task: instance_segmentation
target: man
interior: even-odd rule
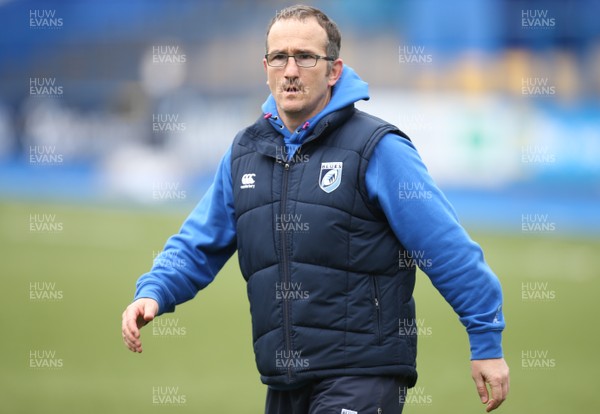
[[[408,329],[415,320],[413,292],[417,256],[435,286],[456,311],[470,336],[472,373],[479,395],[488,412],[498,407],[508,394],[508,368],[502,356],[501,332],[504,327],[500,283],[484,261],[480,247],[471,240],[459,224],[451,206],[433,182],[410,140],[393,125],[354,109],[354,102],[368,98],[367,85],[339,58],[340,34],[335,24],[319,10],[301,5],[282,10],[273,18],[267,32],[266,53],[263,63],[271,93],[257,122],[239,133],[219,166],[213,184],[177,234],[169,239],[163,252],[185,260],[186,267],[169,266],[167,261],[157,260],[150,272],[139,278],[134,302],[123,312],[122,336],[130,351],[142,352],[139,329],[159,314],[173,311],[176,305],[193,298],[198,291],[210,283],[226,261],[237,250],[250,301],[256,362],[263,382],[268,385],[266,413],[401,413],[403,391],[416,383],[416,331]],[[402,197],[402,190],[418,185],[423,197]]]

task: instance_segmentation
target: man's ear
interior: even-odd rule
[[[341,58],[339,58],[332,62],[332,66],[330,72],[328,76],[328,86],[334,86],[342,75],[343,67],[343,62]]]

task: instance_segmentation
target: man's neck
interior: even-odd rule
[[[314,110],[310,113],[306,114],[298,112],[298,113],[287,114],[279,109],[278,108],[279,115],[283,123],[288,130],[293,133],[298,128],[304,123],[308,120],[314,117],[324,110],[330,101],[331,99],[331,88],[330,88],[325,98],[321,104]]]
[[[304,121],[303,119],[297,118],[296,117],[292,118],[289,117],[285,115],[281,115],[281,119],[284,125],[289,131],[293,133]]]

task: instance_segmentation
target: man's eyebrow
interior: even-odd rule
[[[300,49],[300,50],[295,51],[295,54],[319,54],[313,51],[304,49]]]
[[[291,53],[292,55],[301,54],[313,54],[318,55],[318,53],[310,50],[302,49],[292,49]],[[274,50],[269,52],[268,54],[288,54],[288,52],[282,50],[276,49]]]

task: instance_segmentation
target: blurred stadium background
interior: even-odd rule
[[[135,283],[210,184],[215,167],[237,131],[255,120],[268,93],[262,67],[265,27],[276,11],[294,2],[213,0],[150,1],[2,0],[0,6],[0,244],[2,262],[0,288],[4,300],[0,349],[0,412],[25,413],[161,411],[235,413],[261,413],[265,391],[256,374],[251,347],[248,306],[235,257],[199,298],[144,329],[145,354],[132,356],[120,342],[120,314],[131,299]],[[345,1],[307,1],[326,11],[342,28],[342,58],[370,84],[372,99],[359,107],[394,123],[410,135],[429,168],[504,284],[508,325],[505,335],[506,356],[512,370],[512,391],[504,412],[593,412],[600,335],[595,327],[600,268],[600,29],[598,1],[431,1]],[[416,291],[423,331],[419,354],[420,382],[409,398],[406,412],[482,412],[469,376],[467,340],[463,328],[423,274]]]

